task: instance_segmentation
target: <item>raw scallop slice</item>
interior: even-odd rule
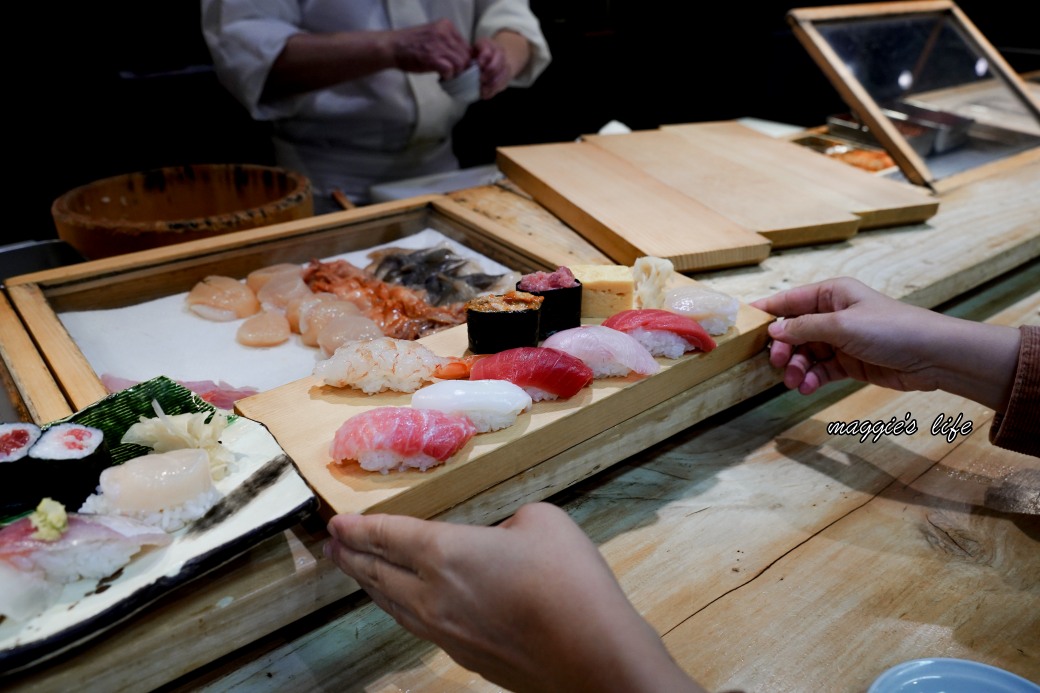
[[[287,341],[291,335],[289,321],[282,313],[274,311],[264,311],[246,319],[239,327],[236,333],[236,341],[246,346],[257,347],[266,347],[279,345]]]
[[[189,310],[204,318],[215,321],[225,322],[247,317],[260,311],[260,304],[257,297],[247,285],[233,278],[219,275],[212,275],[206,277],[192,288],[185,300]]]

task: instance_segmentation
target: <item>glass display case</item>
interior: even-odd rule
[[[941,191],[984,172],[989,167],[1025,152],[1040,152],[1040,108],[1035,83],[1028,83],[1015,73],[954,3],[943,0],[929,0],[793,9],[787,16],[796,34],[848,104],[852,112],[828,118],[828,132],[857,141],[880,144],[893,159],[902,175],[911,182]]]

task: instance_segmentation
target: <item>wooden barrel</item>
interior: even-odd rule
[[[276,167],[246,164],[206,164],[170,167],[121,175],[92,182],[64,193],[52,204],[52,215],[60,237],[90,260],[198,239],[313,216],[312,186],[305,176]]]

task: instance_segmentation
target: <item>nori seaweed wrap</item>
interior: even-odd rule
[[[467,302],[466,309],[469,350],[475,354],[490,354],[521,346],[538,346],[540,316],[543,298],[526,292],[510,291],[505,294],[480,296]]]

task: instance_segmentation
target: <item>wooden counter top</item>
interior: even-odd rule
[[[825,436],[824,421],[912,413],[922,422],[958,406],[984,430],[987,412],[940,393],[900,395],[847,385],[810,399],[776,391],[777,376],[761,354],[443,513],[442,519],[487,524],[506,517],[524,502],[542,499],[574,486],[556,499],[599,544],[639,610],[647,616],[684,667],[709,688],[745,687],[749,690],[859,690],[889,665],[919,656],[942,654],[986,660],[1037,679],[1040,596],[1036,518],[980,510],[976,488],[959,488],[949,470],[973,464],[975,447],[990,451],[970,473],[988,479],[1017,461],[988,449],[981,433],[955,445],[927,435],[870,445]],[[456,666],[439,649],[410,637],[356,593],[356,587],[321,556],[323,529],[301,526],[261,545],[118,627],[102,640],[3,684],[15,690],[62,690],[90,681],[98,690],[227,689],[239,684],[268,691],[326,686],[344,690],[491,690],[486,682]],[[1024,300],[1001,320],[1037,322],[1040,279],[1040,160],[951,192],[929,223],[858,234],[846,242],[776,252],[757,267],[696,275],[697,279],[749,301],[782,288],[842,274],[854,276],[895,297],[933,308],[999,277],[1001,282],[968,303],[972,318],[988,317],[1011,298]],[[521,194],[495,186],[453,194],[454,200],[532,238],[557,238],[568,230]],[[958,555],[961,526],[990,547],[979,561]]]

